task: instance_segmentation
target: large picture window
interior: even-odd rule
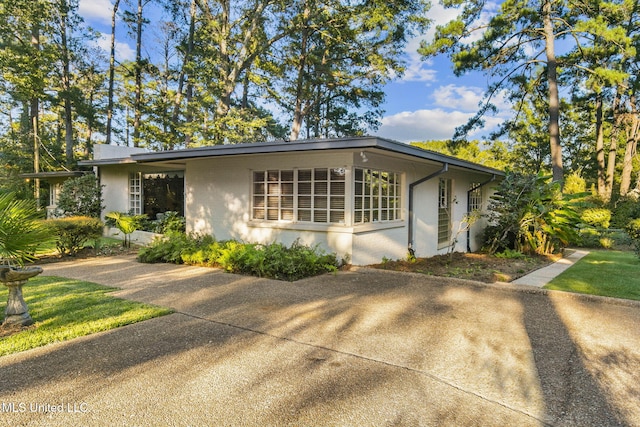
[[[354,179],[354,224],[360,224],[364,223],[392,221],[401,219],[400,208],[400,183],[399,174],[385,171],[357,168],[356,167]]]
[[[313,169],[253,171],[252,218],[256,220],[325,223],[343,224],[345,220],[345,170],[340,168],[317,168]]]
[[[145,214],[151,219],[156,219],[157,213],[163,213],[167,211],[175,211],[184,216],[184,172],[180,171],[172,171],[170,172],[148,173],[133,172],[129,176],[129,212],[136,215]]]

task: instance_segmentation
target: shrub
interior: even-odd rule
[[[508,248],[527,254],[531,253],[544,254],[552,253],[565,246],[576,237],[575,225],[580,221],[575,208],[583,194],[563,195],[558,184],[550,181],[549,177],[538,175],[527,175],[508,172],[500,184],[490,203],[489,226],[485,230],[485,249],[491,254]]]
[[[210,236],[188,235],[181,233],[170,233],[161,238],[156,240],[150,245],[141,249],[137,258],[142,262],[168,262],[221,267],[229,272],[292,281],[326,272],[335,271],[338,267],[338,262],[335,254],[327,254],[317,247],[311,247],[301,244],[297,241],[288,247],[280,243],[274,243],[267,245],[237,242],[233,240],[225,241],[216,241]]]
[[[101,188],[97,178],[92,174],[88,174],[82,176],[66,180],[62,185],[57,202],[58,209],[66,216],[85,216],[98,218],[103,207],[102,205]]]
[[[61,255],[68,254],[72,255],[83,248],[84,244],[91,240],[97,240],[102,236],[103,230],[103,224],[99,219],[85,216],[76,216],[57,219],[46,220],[47,224],[56,236],[56,246]]]
[[[631,197],[623,197],[616,201],[612,210],[611,227],[624,229],[630,221],[637,218],[640,218],[640,201],[637,200]]]
[[[640,217],[639,219],[635,219],[631,221],[627,224],[626,230],[629,236],[632,240],[634,245],[636,255],[640,258]]]
[[[185,218],[179,215],[179,213],[175,211],[166,211],[166,212],[157,214],[157,219],[151,222],[152,226],[152,230],[156,233],[165,234],[171,232],[185,232]]]
[[[611,212],[609,209],[601,208],[587,208],[582,212],[581,217],[581,221],[586,224],[597,228],[601,228],[605,229],[609,228],[610,223],[611,219]]]

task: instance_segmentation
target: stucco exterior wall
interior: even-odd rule
[[[105,214],[113,211],[122,212],[128,212],[129,208],[129,202],[128,197],[129,191],[128,184],[129,174],[134,168],[130,166],[120,165],[100,168],[99,178],[102,185],[103,185],[102,194],[104,202],[104,207],[102,215],[103,219]]]

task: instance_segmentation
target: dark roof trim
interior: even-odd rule
[[[84,165],[98,166],[102,164],[141,163],[182,160],[239,155],[271,154],[297,152],[351,149],[377,149],[405,155],[415,158],[449,164],[453,166],[485,173],[504,175],[504,172],[449,156],[412,146],[404,143],[377,137],[351,137],[349,138],[302,140],[288,142],[280,141],[209,146],[188,149],[134,154],[128,159],[106,159],[80,162]]]
[[[28,173],[20,174],[19,177],[24,178],[36,178],[40,179],[55,178],[61,178],[78,177],[86,174],[93,173],[89,171],[51,171],[53,172],[48,172]]]

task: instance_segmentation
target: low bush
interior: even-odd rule
[[[290,247],[279,243],[274,243],[267,245],[243,243],[232,240],[226,241],[216,241],[210,236],[188,235],[181,233],[171,233],[157,240],[140,251],[138,257],[141,262],[166,262],[219,267],[229,272],[283,280],[293,281],[327,272],[336,271],[339,265],[336,255],[326,253],[316,246],[311,248],[296,241]]]
[[[185,218],[176,211],[166,211],[166,212],[157,214],[157,220],[151,221],[152,229],[146,231],[152,231],[156,233],[163,234],[171,232],[185,232]]]
[[[56,248],[62,255],[67,254],[73,255],[85,245],[89,241],[98,239],[102,236],[103,230],[103,224],[99,219],[85,216],[76,216],[57,219],[45,220],[46,225],[52,230],[56,237]]]
[[[589,208],[584,210],[581,214],[580,218],[582,222],[593,227],[606,229],[610,227],[609,226],[611,221],[611,212],[609,209],[601,208]]]
[[[640,217],[639,219],[635,219],[631,221],[627,224],[626,230],[630,238],[632,239],[635,250],[636,255],[640,258]]]

